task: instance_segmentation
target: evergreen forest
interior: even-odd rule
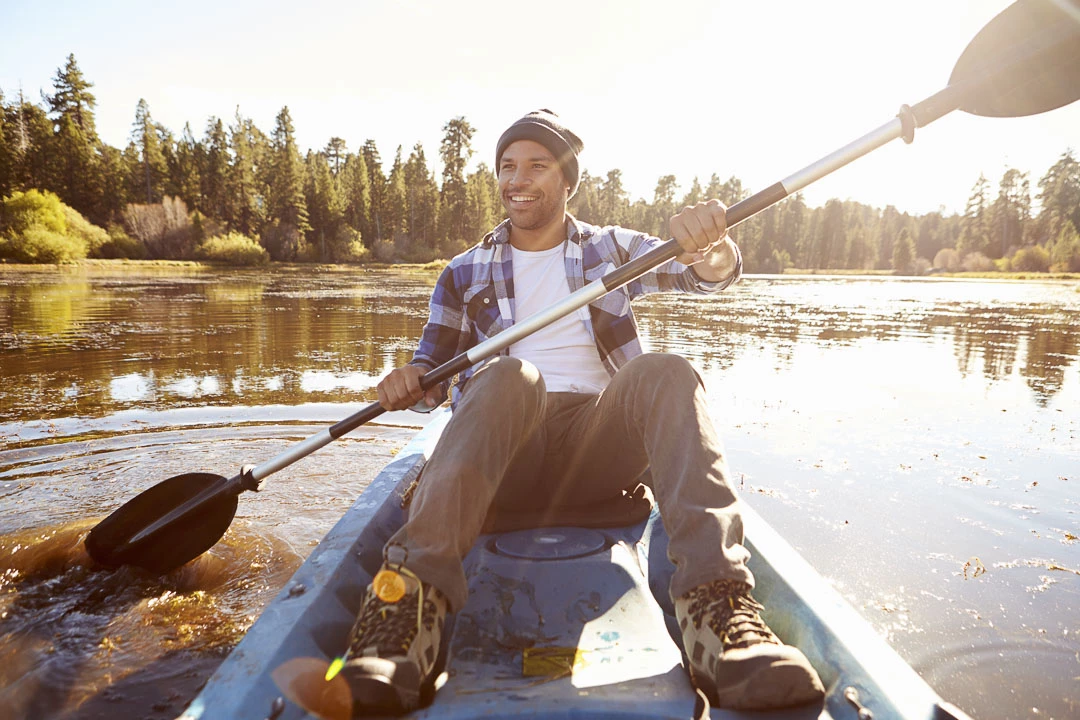
[[[299,149],[288,106],[280,109],[268,134],[238,110],[232,119],[208,118],[200,130],[186,124],[179,134],[155,121],[146,100],[138,101],[127,146],[118,149],[103,142],[96,132],[93,87],[70,54],[39,103],[0,91],[0,262],[67,262],[86,258],[204,259],[246,264],[269,262],[426,262],[450,257],[475,243],[503,217],[494,171],[482,161],[469,173],[475,130],[464,116],[446,120],[438,153],[438,175],[421,144],[396,149],[388,173],[374,138],[351,150],[341,137],[331,137],[321,149]],[[744,252],[747,272],[777,273],[789,268],[921,274],[937,271],[1079,272],[1080,264],[1080,162],[1072,149],[1064,149],[1059,159],[1034,182],[1027,172],[1010,167],[995,184],[983,175],[975,180],[963,214],[935,212],[919,215],[834,198],[813,209],[797,194],[743,224],[733,233]],[[665,237],[667,219],[680,208],[714,196],[731,205],[752,192],[736,177],[694,178],[684,193],[674,175],[659,177],[652,199],[632,199],[623,186],[620,169],[598,174],[585,171],[569,211],[586,222],[622,225]]]

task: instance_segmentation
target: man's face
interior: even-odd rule
[[[529,140],[517,140],[507,147],[501,158],[498,176],[501,199],[514,226],[526,230],[540,229],[556,221],[561,222],[565,216],[568,191],[568,184],[556,159],[548,149],[539,143]]]

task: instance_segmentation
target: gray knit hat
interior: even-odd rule
[[[542,109],[530,113],[513,123],[502,135],[497,144],[495,168],[497,173],[504,152],[509,145],[518,140],[531,140],[539,143],[549,150],[559,162],[564,176],[570,185],[569,197],[573,197],[578,187],[579,177],[578,154],[583,150],[584,146],[580,138],[564,126],[553,111]]]

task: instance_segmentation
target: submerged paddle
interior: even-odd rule
[[[904,105],[895,119],[785,179],[731,206],[727,212],[728,227],[733,227],[819,179],[898,137],[910,144],[916,130],[959,108],[976,116],[1019,117],[1046,112],[1080,99],[1080,0],[1019,0],[988,23],[969,44],[954,67],[948,86],[914,106]],[[245,468],[231,478],[205,473],[181,474],[161,482],[114,511],[91,531],[86,540],[86,548],[95,561],[110,566],[130,564],[161,573],[178,567],[212,547],[225,534],[235,513],[239,493],[257,489],[263,479],[384,413],[383,407],[374,403],[260,465]],[[588,304],[678,256],[683,251],[675,240],[671,240],[582,288],[560,302],[511,327],[423,375],[421,386],[426,390],[496,354],[552,322]]]

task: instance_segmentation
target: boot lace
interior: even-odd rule
[[[695,588],[688,593],[689,604],[687,612],[695,627],[700,629],[704,622],[720,638],[725,652],[733,648],[744,648],[761,643],[782,644],[760,616],[763,606],[751,597],[749,585],[741,581],[719,580]]]
[[[374,647],[379,658],[407,653],[422,627],[430,631],[434,628],[437,609],[431,598],[434,588],[421,584],[417,591],[405,594],[401,599],[393,603],[382,600],[372,591],[368,591],[353,630],[348,656],[359,656]],[[423,601],[423,612],[419,609]]]

